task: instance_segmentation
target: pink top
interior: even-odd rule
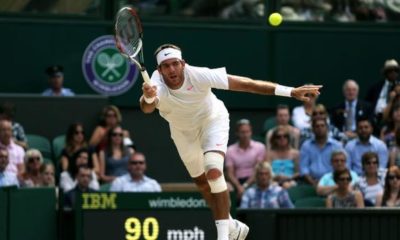
[[[9,163],[6,169],[6,172],[10,172],[16,174],[18,174],[17,164],[24,164],[24,159],[25,153],[24,149],[20,146],[11,141],[11,143],[7,146],[6,146],[1,143],[0,142],[0,146],[5,148],[8,150],[9,158]]]
[[[237,178],[246,178],[251,176],[254,170],[255,165],[260,161],[264,160],[265,156],[265,145],[259,142],[251,140],[249,147],[245,149],[240,148],[238,143],[233,144],[228,147],[226,155],[226,159],[225,166],[234,166],[234,173]]]

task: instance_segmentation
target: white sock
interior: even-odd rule
[[[230,214],[229,215],[229,232],[233,231],[235,229],[235,225],[234,220]]]
[[[224,219],[222,220],[217,220],[215,221],[217,229],[217,233],[218,237],[217,240],[229,240],[229,224],[230,220],[228,219]]]

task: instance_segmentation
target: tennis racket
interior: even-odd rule
[[[129,7],[122,7],[118,12],[116,16],[115,25],[115,35],[116,45],[122,55],[129,59],[133,63],[137,66],[141,73],[143,79],[146,83],[151,84],[149,76],[144,65],[143,48],[143,31],[140,19],[136,11]]]

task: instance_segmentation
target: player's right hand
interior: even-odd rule
[[[147,83],[143,83],[142,88],[143,94],[146,98],[150,98],[158,96],[157,95],[157,87],[155,85],[151,85]]]

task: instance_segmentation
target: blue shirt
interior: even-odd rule
[[[332,171],[331,160],[331,153],[335,150],[342,148],[342,144],[338,141],[334,139],[329,137],[325,145],[321,148],[316,142],[315,138],[309,139],[305,141],[300,150],[300,171],[301,175],[309,175],[316,179],[320,179],[324,174]]]
[[[142,176],[144,177],[139,181],[134,181],[131,177],[129,173],[115,179],[112,183],[110,190],[110,191],[123,192],[161,192],[161,187],[156,180],[153,179],[146,176]]]
[[[240,207],[243,208],[294,208],[294,206],[290,199],[288,194],[286,190],[276,184],[271,184],[265,191],[255,186],[248,188],[244,193],[242,197]]]
[[[365,144],[361,143],[358,138],[352,140],[348,142],[345,148],[348,154],[348,163],[349,169],[355,171],[358,175],[362,175],[363,172],[362,167],[362,155],[366,152],[370,151],[374,152],[378,155],[379,159],[379,168],[384,169],[387,167],[388,157],[388,150],[384,142],[377,138],[371,135],[368,142]]]
[[[19,183],[17,178],[15,174],[10,172],[0,172],[0,187],[11,186],[19,186]]]
[[[42,96],[65,96],[69,97],[71,96],[75,96],[75,94],[71,89],[67,88],[62,88],[60,93],[59,95],[55,95],[51,88],[47,89],[42,93]]]
[[[318,186],[326,187],[329,186],[335,186],[336,184],[333,178],[333,172],[325,173],[318,183]],[[352,185],[356,184],[359,180],[359,177],[356,172],[350,170],[350,174],[352,179],[351,184]]]

